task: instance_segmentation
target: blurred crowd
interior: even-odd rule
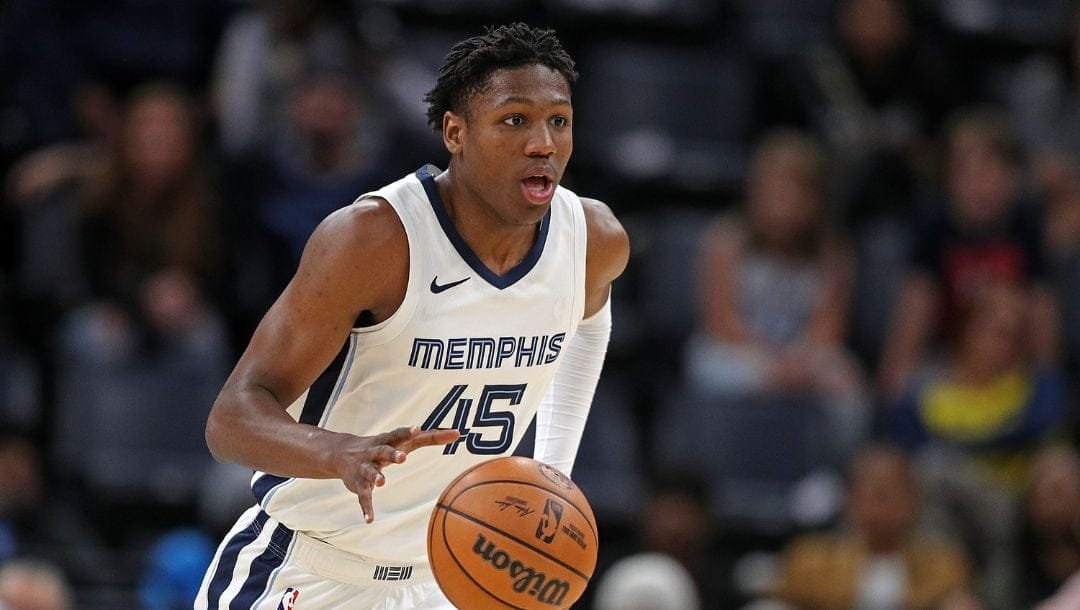
[[[187,608],[216,542],[252,498],[245,488],[250,471],[212,462],[203,440],[203,421],[220,386],[258,320],[290,277],[309,233],[327,213],[427,162],[443,166],[448,155],[425,124],[421,99],[450,45],[490,24],[520,20],[557,29],[582,74],[574,92],[575,150],[564,185],[610,203],[632,237],[632,264],[615,289],[615,332],[574,474],[597,512],[602,544],[596,579],[577,607],[607,609],[995,610],[1080,608],[1080,113],[1080,6],[1069,0],[235,0],[10,0],[0,8],[0,319],[0,609]]]

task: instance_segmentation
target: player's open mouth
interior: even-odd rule
[[[522,181],[523,189],[526,199],[535,204],[547,204],[551,199],[555,189],[555,182],[546,176],[537,175],[528,177]]]

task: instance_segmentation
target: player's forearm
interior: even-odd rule
[[[536,445],[534,451],[535,458],[558,468],[569,475],[572,469],[603,364],[611,331],[611,307],[609,299],[599,312],[579,324],[577,332],[564,349],[563,358],[556,373],[551,390],[543,402],[537,415]]]
[[[237,463],[264,472],[285,477],[318,478],[335,478],[339,475],[336,471],[334,458],[337,452],[335,448],[347,435],[296,422],[284,409],[269,390],[258,386],[241,388],[226,386],[216,401],[208,419],[206,430],[206,441],[211,452],[218,461]]]

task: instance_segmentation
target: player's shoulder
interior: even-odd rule
[[[393,311],[399,303],[407,282],[409,265],[408,242],[404,227],[390,204],[381,198],[364,198],[331,213],[316,227],[307,244],[296,275],[299,282],[323,293],[341,294],[356,311]]]
[[[606,203],[597,199],[586,197],[579,197],[589,230],[610,234],[626,233],[624,229],[612,210]]]
[[[403,224],[393,207],[384,199],[377,197],[366,197],[336,210],[323,219],[313,232],[305,250],[305,258],[337,262],[351,268],[358,261],[375,262],[394,259],[407,258],[408,250],[407,236]]]
[[[582,197],[580,199],[585,218],[589,241],[601,246],[606,249],[629,250],[629,239],[624,227],[607,204],[597,199]]]
[[[630,249],[629,237],[625,229],[609,206],[602,201],[592,198],[580,197],[586,223],[588,247],[588,257],[602,263],[603,266],[612,270],[614,276],[619,275],[625,267],[628,261]]]

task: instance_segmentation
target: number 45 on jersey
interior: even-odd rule
[[[515,415],[510,411],[493,409],[501,401],[507,401],[509,406],[519,405],[524,395],[527,384],[509,385],[485,385],[476,401],[471,426],[467,425],[475,401],[471,398],[464,397],[469,385],[454,385],[421,426],[423,431],[439,428],[454,428],[460,432],[459,438],[444,447],[444,455],[455,454],[462,442],[470,453],[482,455],[495,455],[504,453],[509,449],[514,435]],[[484,438],[486,432],[497,433],[496,438]],[[443,423],[452,416],[452,424]]]

